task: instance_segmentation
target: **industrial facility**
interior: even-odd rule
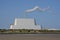
[[[41,30],[41,26],[40,25],[36,25],[36,22],[34,18],[15,18],[14,24],[10,25],[10,29],[30,29],[37,30]]]

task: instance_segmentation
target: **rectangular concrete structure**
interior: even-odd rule
[[[35,22],[33,18],[16,18],[13,26],[12,24],[10,27],[10,29],[30,29],[37,30],[41,30],[41,26],[39,25],[35,25]]]
[[[31,19],[27,18],[19,18],[21,19],[17,18],[15,20],[15,24],[13,25],[36,25],[34,23],[34,19],[33,19],[29,18]]]

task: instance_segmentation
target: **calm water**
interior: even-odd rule
[[[60,34],[0,34],[0,40],[60,40]]]

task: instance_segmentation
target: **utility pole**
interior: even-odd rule
[[[43,30],[42,24],[41,26],[41,30]]]

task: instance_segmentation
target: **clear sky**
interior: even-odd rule
[[[0,0],[0,28],[5,29],[10,27],[11,26],[9,25],[14,23],[14,19],[17,18],[35,18],[36,20],[37,25],[42,25],[44,27],[51,28],[60,29],[60,0]],[[49,6],[49,10],[48,10],[44,12],[40,12],[42,11],[36,10],[37,11],[27,13],[25,12],[26,10],[34,8],[35,6],[39,6],[41,8],[45,8]]]

